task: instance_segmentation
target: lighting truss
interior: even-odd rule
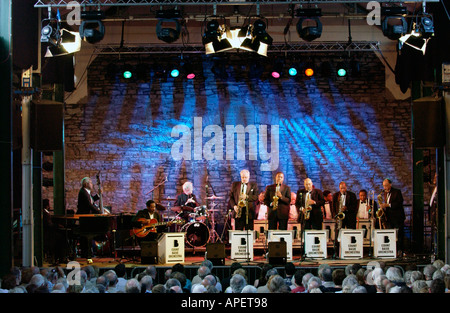
[[[302,42],[289,44],[283,43],[273,43],[267,52],[271,53],[291,52],[300,53],[329,52],[352,52],[363,51],[367,52],[372,51],[380,51],[379,47],[380,43],[376,41],[358,41],[350,43],[347,42]],[[202,44],[180,45],[161,45],[135,44],[121,47],[118,45],[95,45],[93,53],[98,55],[115,54],[159,54],[163,53],[184,54],[190,54],[205,53],[205,49]],[[240,49],[239,52],[234,51],[225,53],[252,53]]]
[[[202,0],[144,0],[140,1],[132,0],[99,0],[95,1],[89,0],[78,0],[77,2],[82,6],[87,7],[91,6],[95,7],[100,6],[131,6],[174,5],[180,6],[193,5],[253,5],[255,2],[242,0],[218,0],[214,1]],[[368,2],[367,0],[309,0],[305,1],[281,0],[259,0],[256,2],[260,5],[301,4],[328,4],[351,3],[359,3],[364,4]],[[67,7],[72,0],[40,0],[35,3],[34,7],[38,8],[41,7]],[[421,3],[428,2],[438,2],[441,0],[402,0],[394,2],[398,3],[415,2]],[[392,0],[378,0],[378,2],[382,3],[386,2],[391,4]]]

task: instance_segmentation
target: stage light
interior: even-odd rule
[[[195,78],[196,76],[196,75],[193,68],[192,64],[189,62],[185,62],[183,65],[183,72],[186,78],[190,80]]]
[[[316,39],[321,37],[322,31],[322,24],[319,17],[321,16],[321,9],[297,9],[296,14],[299,18],[296,27],[299,37],[306,41],[312,41]],[[310,22],[312,22],[315,24],[313,26],[309,25],[308,26],[304,25]]]
[[[104,24],[99,20],[84,20],[86,21],[82,21],[79,29],[80,35],[83,40],[88,42],[92,44],[96,43],[100,41],[104,38],[105,30]]]
[[[123,67],[122,74],[123,78],[127,79],[131,79],[133,77],[133,73],[134,71],[132,66],[128,64],[125,64]]]
[[[267,56],[268,48],[273,42],[273,38],[267,33],[266,28],[266,23],[261,19],[257,19],[253,24],[248,26],[251,36],[251,38],[245,38],[239,48],[249,51],[258,53],[258,54],[263,56]],[[242,36],[245,32],[245,29],[241,34]]]
[[[431,15],[426,14],[422,16],[421,15],[420,32],[424,38],[428,38],[432,36],[434,36],[434,26],[433,19]]]
[[[175,78],[179,76],[180,72],[178,69],[172,69],[170,73],[171,77]]]
[[[272,77],[277,79],[281,77],[282,76],[283,68],[283,62],[280,60],[276,60],[272,70],[271,75]]]
[[[225,34],[225,30],[221,26],[217,20],[212,20],[207,23],[205,32],[202,38],[203,45],[205,46],[205,54],[209,54],[221,52],[233,49],[232,45]]]
[[[340,77],[345,77],[347,74],[347,67],[345,63],[343,62],[339,62],[337,68],[337,75]]]
[[[59,33],[59,38],[57,44],[55,45],[48,46],[46,52],[45,57],[55,57],[74,53],[80,51],[81,47],[81,38],[78,32],[73,32],[63,29]]]
[[[396,40],[406,33],[408,29],[408,25],[406,20],[404,16],[402,16],[406,14],[406,7],[381,7],[381,15],[384,16],[381,27],[382,29],[383,35],[392,40]]]
[[[290,76],[296,76],[298,72],[296,68],[294,67],[290,67],[292,68],[289,68],[288,72]]]
[[[312,77],[314,75],[314,71],[313,68],[309,67],[307,67],[304,72],[307,77]]]

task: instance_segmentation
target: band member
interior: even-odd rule
[[[332,201],[333,195],[330,190],[325,190],[323,191],[324,201],[325,201],[322,209],[324,219],[331,220],[329,219],[333,219],[332,208]]]
[[[318,230],[322,229],[323,216],[322,211],[322,207],[325,203],[325,201],[321,190],[314,188],[312,181],[309,177],[304,180],[304,188],[298,190],[297,193],[296,207],[298,208],[299,212],[299,222],[304,224],[305,229],[314,229]]]
[[[146,203],[146,208],[139,211],[135,215],[132,220],[132,226],[135,228],[140,228],[146,224],[138,220],[143,219],[147,221],[153,220],[158,223],[162,222],[162,218],[160,214],[156,209],[156,202],[152,200],[148,200]],[[145,241],[149,241],[156,240],[166,226],[156,226],[156,232],[149,232],[147,236],[138,238],[138,242]]]
[[[260,220],[267,220],[267,207],[264,203],[265,192],[260,192],[258,196],[258,200],[254,203],[256,203],[255,208],[255,214],[257,218],[255,219]]]
[[[367,196],[367,192],[365,189],[361,189],[359,193],[358,209],[357,214],[357,219],[368,219],[374,216],[375,213],[377,209],[377,203],[372,200],[374,199],[370,199],[370,204]]]
[[[295,206],[297,196],[296,193],[292,192],[291,193],[291,201],[290,205],[289,220],[298,221],[298,215],[299,215],[297,210],[296,205]]]
[[[235,220],[235,230],[253,230],[253,222],[256,217],[255,208],[255,202],[258,197],[258,185],[254,182],[249,182],[250,174],[248,170],[242,170],[240,173],[241,181],[232,183],[229,202],[229,207],[232,211],[231,215]],[[248,217],[246,215],[248,212]]]
[[[268,209],[268,226],[270,230],[287,230],[291,198],[291,191],[289,186],[283,184],[284,179],[284,175],[282,172],[278,172],[275,177],[275,184],[267,186],[265,192],[265,197],[264,202]]]
[[[398,189],[392,187],[392,181],[389,179],[385,179],[383,182],[383,192],[384,202],[379,207],[385,211],[386,217],[387,228],[394,229],[398,229],[398,254],[401,255],[403,249],[404,227],[405,215],[403,203],[403,199],[402,192]]]
[[[186,221],[190,220],[189,219],[189,214],[193,213],[195,208],[201,205],[197,202],[197,200],[195,194],[193,194],[193,183],[188,181],[184,183],[182,187],[183,191],[184,192],[179,195],[178,195],[176,200],[174,204],[174,206],[180,206],[181,208],[181,212],[180,216]]]
[[[358,202],[355,193],[347,190],[347,186],[345,182],[341,182],[339,185],[339,191],[333,195],[333,216],[335,217],[341,210],[345,214],[345,218],[342,221],[342,228],[352,229],[356,229],[356,216],[358,208]]]
[[[99,198],[98,194],[92,195],[93,187],[92,180],[88,177],[84,177],[81,182],[81,187],[78,194],[77,214],[101,214],[101,210],[95,203]]]

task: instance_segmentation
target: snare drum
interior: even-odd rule
[[[194,247],[200,247],[204,246],[208,243],[210,235],[209,229],[208,228],[204,223],[198,222],[191,222],[193,223],[186,224],[182,227],[181,232],[186,232],[186,237],[185,235],[186,242],[189,246]]]

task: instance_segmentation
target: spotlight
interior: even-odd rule
[[[78,32],[74,32],[66,30],[67,29],[63,29],[57,33],[59,33],[58,37],[59,39],[56,45],[52,45],[48,46],[46,52],[45,57],[55,57],[70,54],[77,52],[81,49],[81,38]]]
[[[321,9],[297,9],[296,14],[299,18],[296,26],[297,32],[300,37],[301,38],[306,41],[312,41],[320,37],[322,33],[322,24],[319,18],[322,14],[321,13]],[[304,26],[304,24],[311,22],[315,22],[313,26]]]
[[[298,68],[296,68],[292,66],[292,67],[289,68],[288,72],[290,76],[296,76],[298,72],[297,69]]]
[[[175,69],[172,69],[170,73],[171,77],[175,78],[179,76],[180,72],[178,69],[174,68]]]
[[[228,40],[227,37],[221,38],[225,32],[224,31],[217,20],[212,20],[207,23],[205,34],[204,32],[203,36],[202,41],[205,46],[205,53],[210,54],[218,52],[222,52],[233,48],[231,44]]]
[[[314,71],[312,67],[307,67],[304,72],[307,77],[312,77],[314,75]]]
[[[58,29],[54,27],[50,24],[50,23],[42,27],[41,32],[41,37],[40,41],[43,43],[49,43],[56,46],[58,44],[59,38],[59,31]]]
[[[423,51],[421,52],[425,55],[426,45],[429,40],[424,38],[421,34],[416,31],[413,31],[409,34],[407,34],[399,38],[399,43],[401,47],[405,44],[417,50]]]
[[[381,15],[384,16],[381,27],[382,29],[383,35],[392,40],[396,40],[406,33],[408,28],[407,22],[404,16],[402,16],[406,14],[406,7],[381,7]]]
[[[196,77],[192,64],[189,62],[185,62],[183,66],[183,71],[185,75],[186,78],[190,80],[195,78]]]
[[[158,20],[156,27],[156,33],[159,40],[169,43],[175,42],[179,38],[181,30],[181,25],[179,21],[181,18],[181,12],[178,10],[159,10],[155,13]],[[167,26],[173,26],[171,27]]]
[[[283,68],[283,64],[281,60],[277,60],[274,65],[271,73],[272,77],[277,79],[281,77],[282,75]]]
[[[250,30],[251,38],[246,38],[241,44],[240,48],[249,51],[256,52],[260,55],[267,56],[268,48],[273,42],[273,38],[267,33],[266,28],[266,24],[262,19],[258,19],[250,26]],[[243,35],[243,33],[240,34]]]
[[[420,30],[420,32],[424,38],[428,38],[432,36],[434,36],[434,26],[433,19],[431,15],[425,15],[421,17]]]
[[[82,21],[79,28],[79,32],[82,39],[92,44],[98,42],[102,40],[105,34],[105,28],[103,22],[101,21],[104,17],[104,13],[101,11],[85,11],[81,13],[81,17]]]
[[[128,64],[125,64],[123,67],[122,74],[123,78],[127,79],[131,79],[133,76],[133,74],[134,70],[132,66]]]
[[[341,62],[338,63],[337,70],[337,75],[340,77],[345,77],[347,74],[347,67],[345,63],[341,61]]]

